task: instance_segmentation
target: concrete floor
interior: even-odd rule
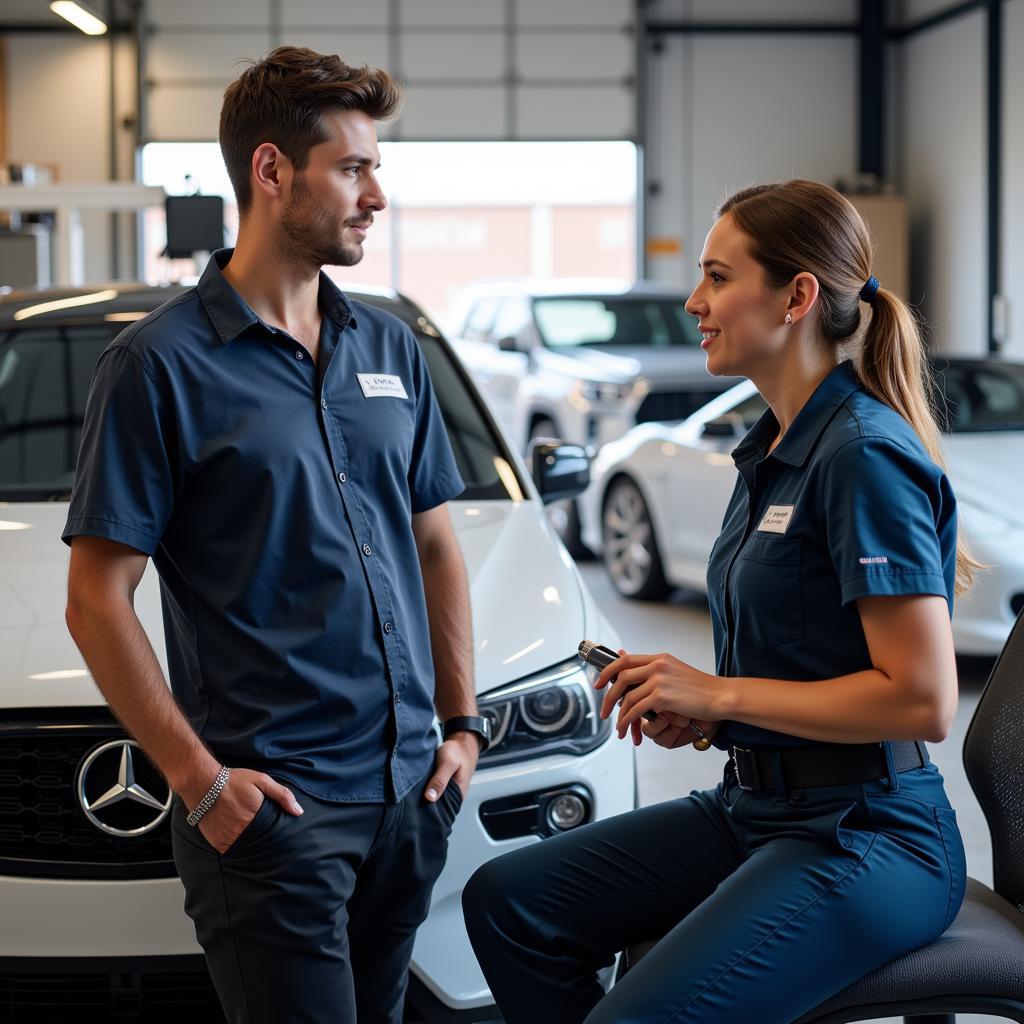
[[[621,598],[612,586],[600,563],[589,562],[579,565],[584,578],[605,615],[617,628],[624,648],[635,651],[672,653],[704,671],[714,670],[713,643],[705,596],[676,591],[665,603],[634,602]],[[929,745],[931,756],[945,776],[950,801],[956,809],[965,844],[969,874],[990,885],[992,878],[990,838],[984,818],[966,779],[961,756],[964,736],[992,662],[972,659],[960,665],[961,698],[953,732],[943,743]],[[641,803],[649,804],[683,795],[693,789],[714,786],[721,777],[724,755],[714,749],[701,753],[689,747],[671,752],[646,741],[637,751]],[[957,1015],[958,1024],[991,1024],[1007,1019],[965,1014]],[[884,1024],[901,1024],[902,1018],[884,1018]]]

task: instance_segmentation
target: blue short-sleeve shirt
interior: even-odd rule
[[[98,361],[86,412],[79,463],[63,539],[86,535],[109,538],[152,556],[160,578],[171,689],[187,717],[214,754],[227,765],[270,771],[313,795],[339,802],[398,800],[431,768],[437,743],[433,725],[434,680],[424,591],[410,517],[455,497],[464,489],[419,346],[408,327],[390,313],[345,298],[324,275],[320,282],[321,336],[317,363],[295,339],[259,319],[221,274],[232,252],[224,249],[211,260],[198,285],[134,324],[115,339]]]
[[[947,477],[929,456],[908,422],[862,388],[850,363],[842,362],[821,382],[772,453],[765,453],[778,433],[778,423],[769,409],[732,454],[740,475],[709,562],[708,583],[718,675],[819,681],[872,668],[872,663],[855,601],[863,596],[928,594],[944,596],[952,614],[956,557],[957,506]],[[727,722],[716,736],[716,746],[793,747],[809,741],[738,722]]]

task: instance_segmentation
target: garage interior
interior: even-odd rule
[[[382,133],[385,185],[390,163],[403,194],[349,280],[403,291],[449,331],[454,292],[477,276],[639,278],[670,291],[688,293],[700,277],[697,262],[715,208],[727,194],[752,183],[804,177],[835,185],[861,210],[877,242],[878,276],[919,312],[931,354],[1024,362],[1024,0],[715,0],[198,0],[102,0],[93,8],[106,30],[93,37],[54,14],[45,0],[4,0],[0,9],[0,295],[36,287],[108,288],[111,282],[193,283],[199,269],[192,260],[161,255],[167,236],[164,180],[210,193],[203,176],[225,88],[249,60],[283,44],[304,46],[391,71],[405,90],[401,115]],[[631,601],[615,591],[598,556],[577,563],[584,582],[628,649],[673,652],[706,672],[715,668],[710,619],[705,595],[678,588],[663,602]],[[957,811],[972,877],[993,884],[991,834],[961,763],[964,738],[995,655],[966,652],[959,658],[960,704],[952,734],[931,749]],[[721,752],[667,751],[645,742],[636,753],[639,800],[646,805],[715,785],[722,775]],[[231,194],[226,193],[226,245],[238,227]],[[559,150],[569,144],[629,144],[623,150]],[[960,1024],[1011,1019],[961,1012]],[[417,189],[416,166],[437,160]],[[496,146],[477,164],[471,147]],[[522,454],[525,437],[509,443]]]

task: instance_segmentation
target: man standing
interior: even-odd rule
[[[376,124],[398,108],[398,89],[385,71],[349,67],[336,57],[284,46],[247,69],[225,94],[219,137],[242,217],[236,248],[215,253],[198,285],[121,333],[100,359],[87,409],[80,459],[64,539],[72,545],[67,623],[108,703],[166,776],[177,796],[172,814],[173,854],[225,1014],[233,1022],[400,1022],[412,942],[445,859],[448,836],[487,734],[475,708],[466,573],[445,503],[463,490],[422,356],[410,331],[393,316],[345,298],[321,272],[323,264],[355,265],[374,214],[387,206],[377,183]],[[160,576],[172,694],[133,608],[133,596],[150,556]],[[446,726],[440,747],[432,725],[434,710]]]

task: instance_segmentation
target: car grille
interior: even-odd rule
[[[699,391],[655,391],[648,394],[643,400],[637,412],[636,420],[637,424],[646,422],[677,421],[687,418],[713,398],[719,392],[703,390]]]
[[[13,712],[8,712],[0,729],[0,874],[84,878],[149,878],[174,876],[168,815],[153,831],[140,836],[122,837],[104,833],[88,820],[76,796],[76,782],[79,766],[91,750],[104,741],[125,737],[124,731],[105,709],[82,709],[71,712]]]
[[[161,958],[123,958],[107,970],[90,969],[80,963],[48,969],[52,961],[33,970],[0,970],[0,1020],[38,1024],[44,1022],[140,1020],[150,1024],[178,1024],[185,1019],[201,1024],[224,1024],[218,1001],[201,957],[197,957],[195,970],[160,971],[140,966],[143,960]]]

